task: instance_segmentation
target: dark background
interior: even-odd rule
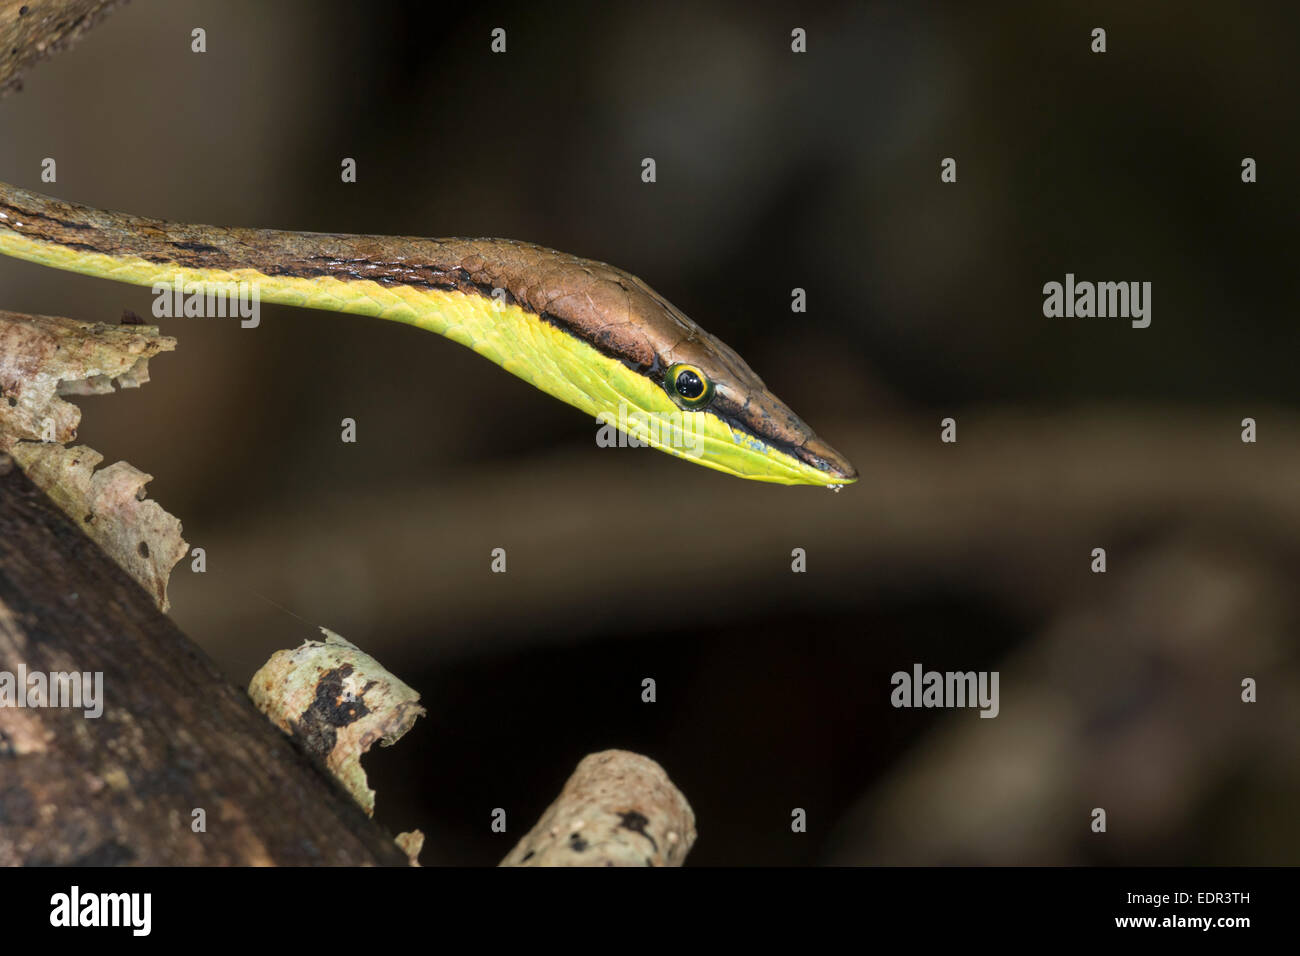
[[[863,480],[839,494],[742,482],[647,450],[597,450],[593,423],[450,342],[394,323],[268,306],[256,331],[222,320],[163,320],[180,349],[154,361],[146,389],[83,400],[82,442],[155,475],[150,492],[208,553],[207,575],[179,565],[171,584],[174,619],[241,685],[268,656],[329,626],[375,655],[421,692],[430,713],[400,745],[367,758],[381,823],[428,833],[425,862],[494,863],[529,828],[583,754],[613,746],[660,760],[695,808],[701,836],[690,863],[1293,863],[1300,859],[1297,660],[1300,431],[1295,383],[1300,72],[1300,16],[1292,5],[1091,4],[1086,11],[1055,5],[471,4],[134,0],[68,52],[29,72],[23,93],[0,102],[0,179],[63,198],[181,221],[339,232],[515,237],[611,262],[640,276],[743,355],[786,402],[859,467]],[[149,291],[0,260],[4,308],[101,320],[150,311]],[[999,669],[1002,715],[891,709],[889,674],[918,662],[937,670]],[[1042,317],[1042,284],[1078,278],[1153,282],[1153,323]],[[942,417],[958,419],[958,445],[938,443]],[[1242,417],[1260,421],[1258,445],[1239,442]],[[1238,701],[1245,676],[1261,682],[1258,705]],[[509,573],[488,573],[493,547],[508,549]],[[1107,808],[1109,833],[1089,832],[1091,808]],[[511,832],[491,834],[489,813],[506,807]],[[1108,549],[1108,574],[1089,573],[1092,548]],[[339,442],[341,418],[358,420],[359,443]],[[809,811],[809,833],[790,833],[791,808]],[[789,52],[792,27],[808,30],[808,54]],[[808,290],[808,313],[789,313],[792,287]],[[1240,182],[1242,157],[1259,161],[1259,183]],[[495,26],[508,30],[508,54],[488,52]],[[341,158],[358,160],[359,182],[340,183]],[[1107,28],[1108,53],[1089,53],[1094,26]],[[790,573],[791,548],[807,549],[808,573]],[[957,158],[958,183],[941,184],[939,162]],[[189,52],[193,27],[207,29],[207,54]],[[58,160],[58,183],[39,182],[45,156]],[[657,679],[658,703],[640,702],[642,678]],[[645,156],[657,159],[658,183],[639,181]]]

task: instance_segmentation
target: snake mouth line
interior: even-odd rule
[[[856,482],[859,476],[857,470],[841,455],[815,435],[799,444],[787,442],[760,434],[745,423],[731,416],[715,416],[734,430],[741,433],[766,446],[804,463],[826,475],[828,483],[845,484]],[[820,452],[812,450],[807,446],[815,444],[821,448]]]

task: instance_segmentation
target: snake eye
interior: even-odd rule
[[[676,364],[669,368],[666,375],[666,383],[670,392],[678,403],[690,407],[704,406],[713,396],[713,386],[707,377],[696,367],[684,364]]]

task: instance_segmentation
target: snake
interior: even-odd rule
[[[817,485],[837,489],[858,479],[856,470],[776,396],[733,349],[703,329],[638,277],[608,264],[509,239],[425,238],[319,233],[183,224],[99,209],[0,183],[0,253],[49,267],[127,283],[202,294],[242,288],[256,291],[257,301],[392,320],[437,333],[467,347],[544,392],[583,411],[645,445],[732,476],[787,485]]]

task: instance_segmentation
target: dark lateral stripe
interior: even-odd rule
[[[0,226],[32,240],[111,257],[135,257],[162,267],[221,270],[252,269],[267,276],[309,279],[327,276],[342,281],[373,281],[382,285],[460,292],[492,299],[497,288],[504,304],[514,305],[577,338],[640,373],[660,368],[656,354],[642,342],[622,340],[602,333],[598,324],[535,305],[523,291],[534,260],[553,265],[583,262],[571,256],[523,243],[507,243],[505,248],[516,259],[515,268],[498,277],[501,284],[481,280],[458,263],[468,253],[488,264],[483,240],[396,239],[378,236],[348,236],[181,225],[109,212],[52,199],[0,184]]]

